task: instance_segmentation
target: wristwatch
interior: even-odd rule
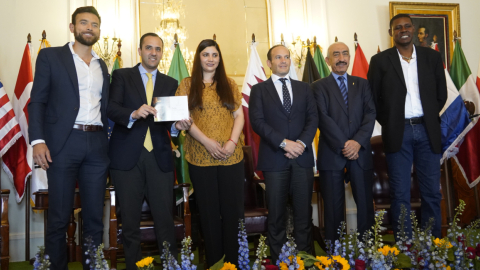
[[[286,144],[286,139],[284,139],[280,145],[280,148],[284,149],[285,148],[287,143]]]

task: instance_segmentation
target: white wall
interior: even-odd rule
[[[135,49],[137,36],[135,23],[136,1],[132,0],[26,0],[20,1],[0,0],[0,79],[10,97],[13,93],[27,34],[32,33],[32,44],[36,51],[39,47],[42,31],[47,30],[47,38],[53,46],[63,45],[71,39],[68,29],[71,14],[77,6],[92,5],[97,6],[104,22],[102,26],[102,33],[111,33],[115,27],[116,35],[123,39],[122,56],[125,67],[131,66],[137,62]],[[375,53],[379,44],[382,51],[391,45],[387,31],[389,19],[388,0],[366,0],[362,1],[350,0],[343,1],[331,0],[269,0],[272,44],[280,43],[280,34],[284,33],[286,42],[290,42],[292,34],[301,36],[305,39],[316,35],[318,43],[325,49],[336,37],[353,47],[353,33],[357,32],[362,48],[368,60]],[[480,1],[464,0],[457,0],[460,4],[461,18],[462,46],[473,73],[476,74],[480,57],[480,34],[480,18],[476,15],[480,10]],[[14,195],[11,195],[9,205],[10,229],[11,234],[10,245],[11,261],[24,260],[24,217],[25,201],[17,205]],[[43,244],[43,214],[32,214],[31,234],[31,257],[36,251],[38,246]],[[356,227],[355,207],[351,195],[347,199],[347,209],[349,228]],[[2,170],[2,188],[14,189]],[[448,0],[422,0],[422,2],[452,2]],[[116,24],[108,23],[117,20]]]

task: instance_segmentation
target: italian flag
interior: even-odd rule
[[[477,77],[473,75],[469,67],[459,42],[457,40],[455,47],[450,72],[451,77],[461,96],[471,117],[471,121],[460,136],[464,136],[464,140],[459,147],[459,151],[457,155],[453,157],[457,163],[461,172],[466,180],[468,185],[471,187],[475,186],[480,180],[480,150],[480,125],[477,125],[480,112],[480,97],[479,88],[477,87],[478,81],[478,75]]]

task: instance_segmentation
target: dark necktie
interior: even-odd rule
[[[339,83],[340,81],[339,87],[344,100],[345,104],[348,110],[348,93],[345,82],[344,83],[345,78],[343,76],[339,76],[341,77],[338,77]]]
[[[282,83],[283,101],[283,105],[285,109],[288,113],[290,113],[291,105],[291,100],[290,96],[286,83],[287,79],[285,78],[281,78],[279,79]]]

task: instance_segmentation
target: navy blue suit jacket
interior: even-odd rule
[[[29,142],[39,139],[44,139],[52,156],[58,154],[63,147],[73,128],[80,107],[79,88],[76,70],[72,53],[67,42],[66,46],[46,48],[41,50],[36,61],[36,70],[31,95],[30,102],[28,106],[29,120]],[[107,108],[109,90],[109,76],[107,68],[103,60],[99,59],[104,79],[102,90],[101,107],[101,119],[103,124],[105,136],[105,143],[108,143],[107,133],[108,129]]]
[[[314,160],[312,146],[312,142],[316,133],[318,120],[316,106],[312,91],[307,83],[291,80],[293,99],[290,115],[285,110],[271,78],[253,86],[251,91],[249,103],[249,116],[253,130],[261,137],[258,160],[257,169],[264,171],[279,171],[287,169],[289,159],[283,155],[287,152],[278,147],[285,138],[293,141],[300,140],[306,144],[306,148],[304,153],[296,159],[298,164],[303,167],[314,167]]]
[[[152,99],[147,104],[146,96],[146,92],[137,63],[135,67],[129,68],[118,69],[113,72],[112,77],[112,82],[110,86],[110,97],[108,111],[108,117],[115,123],[110,140],[109,156],[111,160],[110,167],[117,170],[129,170],[133,168],[138,161],[144,144],[145,136],[149,126],[154,149],[153,150],[159,168],[164,172],[168,172],[173,171],[174,167],[170,138],[168,134],[173,122],[154,122],[154,118],[151,114],[145,119],[142,118],[135,121],[131,128],[127,128],[131,113],[139,108],[144,104],[152,105]],[[168,96],[174,96],[178,85],[178,81],[157,71],[153,97]]]
[[[340,170],[344,168],[348,160],[342,153],[346,140],[354,140],[360,144],[359,157],[356,161],[362,169],[367,170],[373,168],[371,147],[370,140],[375,123],[376,114],[372,94],[367,80],[359,77],[347,75],[348,95],[348,110],[345,103],[339,87],[333,75],[332,75],[316,81],[311,85],[316,100],[319,118],[318,126],[320,130],[320,136],[318,145],[317,164],[318,170]]]

